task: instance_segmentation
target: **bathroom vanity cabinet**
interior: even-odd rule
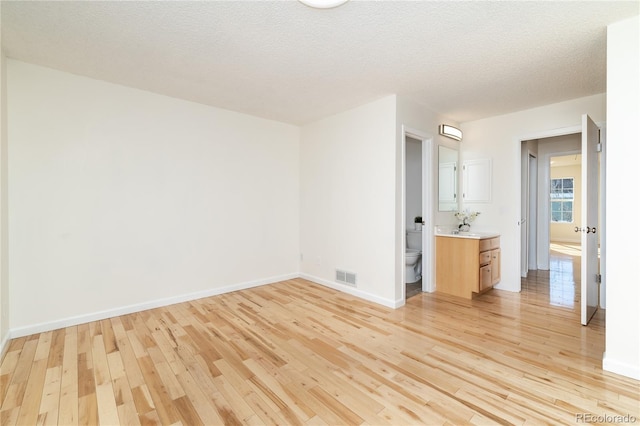
[[[475,295],[487,291],[500,281],[500,236],[495,234],[462,234],[458,235],[436,235],[436,291],[470,299]]]

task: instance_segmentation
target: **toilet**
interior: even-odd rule
[[[422,244],[422,230],[407,230],[407,234],[406,238],[407,244],[405,259],[406,270],[405,279],[405,283],[414,283],[421,279],[421,270],[422,264],[421,260]]]

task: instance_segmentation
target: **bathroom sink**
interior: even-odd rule
[[[448,236],[460,238],[477,239],[493,238],[500,235],[498,233],[482,232],[458,232],[452,231]],[[445,234],[439,234],[442,235],[447,235]]]
[[[475,232],[465,231],[459,231],[456,227],[454,229],[442,226],[437,226],[435,230],[435,236],[442,236],[459,238],[478,239],[482,239],[498,237],[500,234],[496,232],[474,231]]]

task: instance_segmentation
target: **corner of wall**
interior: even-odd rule
[[[6,60],[4,53],[1,49],[1,35],[0,37],[0,360],[3,357],[10,337],[9,328],[9,305],[8,266],[8,231],[7,184],[7,155],[8,151],[7,146],[7,133],[6,70]],[[1,17],[1,7],[0,9],[0,19]]]

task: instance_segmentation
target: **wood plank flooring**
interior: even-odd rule
[[[604,346],[604,313],[599,311],[590,327],[580,327],[577,308],[553,302],[549,276],[533,277],[524,281],[522,294],[493,290],[471,301],[426,292],[410,298],[402,309],[390,309],[299,279],[127,315],[12,340],[0,367],[0,425],[119,425],[156,424],[211,425],[345,425],[576,424],[578,415],[611,416],[634,416],[640,423],[639,382],[602,371],[601,362]]]

